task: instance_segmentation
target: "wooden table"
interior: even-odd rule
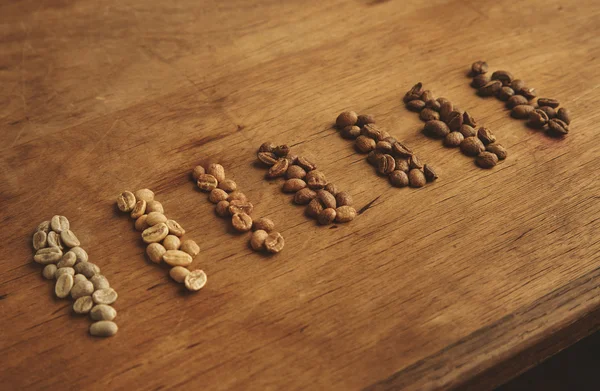
[[[595,1],[466,2],[462,1],[151,1],[27,1],[6,1],[0,5],[0,205],[3,237],[0,261],[0,381],[3,389],[288,389],[434,389],[460,386],[484,389],[498,384],[598,328],[600,297],[600,145],[597,141],[600,74],[600,12]],[[55,299],[52,283],[41,278],[41,266],[32,262],[31,236],[38,223],[59,213],[67,216],[90,256],[120,295],[117,302],[119,333],[108,340],[88,336],[89,319],[71,314],[72,301]],[[116,194],[144,187],[152,188],[170,216],[180,222],[203,249],[193,264],[205,270],[210,280],[204,290],[192,295],[168,278],[168,269],[149,262],[131,220],[114,209]],[[280,190],[281,181],[267,182],[255,161],[255,149],[266,140],[292,145],[294,151],[314,159],[332,182],[352,193],[360,214],[351,224],[319,227]],[[492,170],[478,169],[470,158],[422,135],[418,116],[404,109],[402,94],[417,81],[468,111],[493,131],[510,152],[507,160]],[[440,180],[419,190],[393,188],[331,127],[336,115],[346,109],[375,114],[381,127],[412,146],[423,160],[438,168]],[[477,97],[465,75],[472,61],[486,59],[492,70],[505,69],[537,88],[541,96],[558,98],[575,118],[565,140],[551,139],[509,116],[501,101]],[[205,161],[220,162],[255,205],[255,216],[272,216],[286,240],[285,252],[269,258],[248,249],[246,235],[235,235],[189,178],[192,166]]]

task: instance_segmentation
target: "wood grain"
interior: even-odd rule
[[[463,1],[194,1],[25,1],[0,3],[0,214],[4,235],[0,260],[0,382],[12,389],[161,389],[206,387],[212,389],[438,389],[462,386],[483,389],[503,381],[598,328],[600,250],[600,148],[595,139],[599,113],[600,10],[594,1],[477,2]],[[51,283],[42,279],[40,267],[32,262],[31,236],[37,224],[55,214],[66,214],[84,247],[118,292],[118,335],[105,341],[88,336],[89,319],[72,316],[69,302],[53,298]],[[208,272],[208,284],[199,294],[189,294],[169,279],[167,269],[149,263],[131,221],[114,210],[115,197],[121,190],[152,187],[169,216],[179,221],[203,249],[194,264]],[[254,165],[255,149],[265,140],[287,143],[319,164],[330,180],[353,194],[360,216],[349,225],[320,228]],[[508,159],[492,171],[481,170],[468,158],[422,136],[418,116],[405,110],[401,95],[417,81],[465,109],[493,130],[509,152]],[[417,190],[391,188],[330,126],[339,112],[348,109],[374,114],[383,128],[407,143],[439,171],[439,182]],[[507,69],[546,96],[558,98],[574,117],[571,134],[564,140],[551,139],[510,118],[499,100],[477,98],[465,77],[470,63],[485,58],[492,70]],[[284,253],[267,258],[248,249],[246,235],[233,235],[188,177],[192,166],[205,161],[221,162],[254,204],[256,216],[271,216],[287,240]]]

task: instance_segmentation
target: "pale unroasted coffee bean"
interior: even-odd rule
[[[341,191],[335,195],[336,203],[338,207],[341,206],[352,206],[353,204],[353,198],[351,194],[346,191]]]
[[[104,304],[109,305],[113,303],[117,300],[118,296],[117,292],[112,288],[103,288],[105,289],[100,289],[93,292],[92,296],[94,303],[99,304]]]
[[[491,79],[500,81],[504,86],[509,86],[513,80],[514,79],[511,73],[507,71],[499,70],[492,74]]]
[[[130,217],[136,219],[140,217],[146,213],[147,206],[147,202],[144,200],[138,200],[130,214]]]
[[[116,310],[112,306],[104,304],[98,304],[92,307],[90,312],[90,316],[92,320],[99,321],[103,320],[110,321],[116,318],[117,314]]]
[[[436,180],[438,177],[438,176],[433,167],[429,165],[425,164],[423,168],[423,171],[427,182],[431,182]]]
[[[324,189],[329,192],[335,196],[340,192],[337,187],[334,183],[328,183],[325,187]]]
[[[278,232],[271,232],[266,239],[264,244],[266,250],[270,253],[279,253],[283,248],[285,243],[282,235]]]
[[[309,172],[314,170],[317,169],[317,165],[304,156],[299,156],[296,163],[306,171]]]
[[[34,257],[34,261],[41,264],[45,265],[58,262],[63,256],[63,252],[57,247],[47,247],[41,249],[37,251]]]
[[[317,218],[323,209],[322,203],[317,199],[316,198],[312,200],[311,200],[307,206],[305,210],[305,214],[309,217],[313,218]]]
[[[216,178],[218,182],[225,180],[225,171],[223,166],[217,163],[211,163],[206,169],[206,173]]]
[[[54,231],[50,231],[47,236],[47,243],[48,247],[57,247],[61,249],[61,250],[64,249],[62,241],[59,234]]]
[[[245,201],[248,201],[247,196],[243,193],[239,191],[235,191],[231,193],[230,192],[228,199],[226,200],[230,202],[236,200],[247,202]]]
[[[74,247],[78,247],[80,244],[80,242],[73,232],[74,231],[68,230],[63,230],[60,235],[61,240],[63,244],[70,248]]]
[[[529,114],[535,109],[532,105],[518,105],[513,107],[511,111],[511,116],[518,119],[524,119],[528,118]]]
[[[183,283],[186,277],[190,272],[187,268],[180,266],[176,266],[172,268],[171,268],[169,272],[170,277],[175,281],[179,283]]]
[[[170,219],[168,219],[165,223],[167,227],[170,234],[173,234],[179,237],[183,236],[186,232],[182,226],[174,220]]]
[[[163,206],[159,201],[153,200],[154,201],[147,202],[146,207],[145,213],[147,214],[153,212],[157,212],[163,214],[164,214],[164,210]]]
[[[357,214],[356,210],[353,207],[349,206],[341,206],[336,209],[335,222],[340,223],[344,223],[352,221],[356,216]]]
[[[217,204],[215,208],[215,212],[218,216],[223,217],[229,216],[229,204],[231,204],[227,201],[222,201]]]
[[[74,285],[80,282],[84,281],[88,281],[88,279],[82,274],[75,274],[74,277]]]
[[[86,251],[83,248],[79,247],[72,247],[69,252],[75,253],[76,257],[76,263],[85,262],[89,261],[88,260],[88,255]]]
[[[463,124],[459,130],[459,131],[463,136],[464,138],[468,137],[472,137],[477,135],[477,133],[476,131],[472,126]]]
[[[318,216],[317,220],[318,220],[319,224],[324,225],[328,225],[334,222],[334,221],[336,217],[336,210],[332,208],[327,208],[322,211],[321,211]]]
[[[409,179],[407,173],[403,171],[399,170],[396,170],[389,175],[389,180],[393,187],[404,187],[408,185],[409,183]]]
[[[473,78],[473,79],[471,83],[472,87],[478,89],[484,86],[490,82],[491,81],[490,77],[484,74],[482,74]]]
[[[358,114],[356,126],[357,124],[360,128],[361,127],[368,124],[375,123],[376,123],[376,119],[375,119],[374,115],[368,114],[361,114],[363,115],[359,115]]]
[[[325,174],[318,170],[313,170],[308,172],[306,177],[306,181],[308,188],[315,190],[324,188],[327,184],[327,180]]]
[[[101,275],[98,274],[91,277],[90,281],[93,285],[94,290],[96,290],[110,288],[110,284],[108,280],[105,276]]]
[[[487,62],[483,61],[477,61],[472,64],[471,69],[472,74],[475,75],[483,74],[487,73],[488,69],[488,65]]]
[[[42,231],[37,231],[33,236],[33,246],[36,251],[47,246],[47,236],[46,232]]]
[[[306,187],[307,185],[305,181],[301,179],[297,178],[293,178],[285,181],[282,187],[282,191],[288,193],[294,193],[301,189]]]
[[[320,201],[324,208],[331,208],[335,209],[337,205],[336,199],[332,194],[325,190],[321,190],[323,189],[317,191],[317,199]]]
[[[495,166],[498,162],[498,158],[495,154],[490,152],[486,151],[482,152],[477,156],[476,161],[477,165],[482,168],[491,168]]]
[[[395,167],[395,161],[394,157],[388,154],[384,154],[379,158],[378,162],[377,167],[378,174],[379,173],[382,175],[388,175],[392,173],[394,171]]]
[[[162,243],[163,247],[167,250],[178,250],[181,244],[180,238],[174,235],[168,235],[164,238]]]
[[[476,156],[485,150],[484,144],[476,137],[467,137],[461,142],[460,147],[462,153],[468,156]]]
[[[200,250],[199,246],[198,245],[195,241],[188,239],[189,240],[184,240],[181,244],[179,249],[185,252],[191,256],[192,256],[192,258],[199,254]]]
[[[301,205],[305,205],[309,203],[310,201],[316,197],[316,192],[313,190],[309,188],[305,188],[300,190],[295,194],[294,198],[294,202],[297,204]]]
[[[413,100],[412,100],[406,103],[407,108],[412,111],[418,112],[425,108],[425,104],[426,104],[423,100],[417,99]]]
[[[251,217],[248,214],[244,213],[235,213],[232,217],[232,225],[237,231],[242,232],[246,232],[251,230],[253,222]]]
[[[205,192],[209,192],[216,188],[218,184],[218,182],[216,178],[212,175],[208,174],[203,174],[198,177],[197,181],[197,185],[200,190]]]
[[[45,266],[42,273],[43,277],[49,280],[55,279],[56,272],[57,270],[57,266],[54,264],[49,264]]]
[[[148,214],[147,215],[145,223],[150,227],[152,227],[161,223],[166,223],[167,219],[167,218],[164,214],[157,212],[152,212]]]
[[[562,121],[566,124],[569,125],[571,121],[570,114],[570,112],[565,108],[559,108],[556,114],[556,118]]]
[[[526,105],[528,104],[528,100],[523,96],[519,95],[514,95],[508,99],[506,104],[507,108],[512,109],[517,106],[522,105]]]
[[[135,205],[136,201],[136,198],[134,194],[129,191],[126,191],[122,193],[117,197],[117,205],[119,209],[123,212],[131,212],[131,211]]]
[[[278,157],[272,152],[258,152],[257,157],[259,161],[268,166],[272,166],[278,161]]]
[[[423,121],[438,120],[440,119],[440,116],[438,112],[433,109],[429,108],[425,108],[420,112],[419,116]],[[437,101],[432,101],[435,102]]]
[[[495,142],[496,138],[493,134],[489,129],[484,127],[480,127],[478,130],[477,135],[479,139],[485,145],[487,145]]]
[[[159,224],[152,226],[148,228],[142,232],[142,238],[145,243],[153,243],[162,241],[165,237],[169,234],[170,230],[166,223],[159,223]]]
[[[62,231],[67,230],[70,228],[70,224],[68,219],[64,216],[54,215],[51,220],[50,225],[53,231],[60,234]]]
[[[422,170],[418,169],[414,168],[416,169],[411,169],[408,174],[409,181],[409,185],[414,188],[418,188],[423,187],[426,183],[426,179],[424,174]]]
[[[256,251],[259,251],[264,249],[264,245],[269,233],[263,230],[257,230],[255,231],[254,231],[250,239],[250,244],[252,249]]]
[[[270,231],[274,230],[275,226],[274,222],[270,219],[265,217],[263,217],[253,222],[253,229],[256,230],[263,230],[267,232],[272,232]]]
[[[73,307],[73,311],[77,314],[85,314],[89,313],[94,304],[91,296],[82,296],[78,298],[74,301]]]
[[[110,321],[99,321],[91,324],[89,332],[92,336],[103,337],[108,337],[112,336],[116,334],[118,330],[118,326],[114,322]]]
[[[409,160],[405,158],[397,158],[396,161],[396,170],[405,171],[407,174],[410,169],[410,167]]]
[[[58,279],[61,275],[66,274],[72,275],[73,276],[75,275],[75,271],[73,267],[61,267],[63,268],[58,268],[55,274],[55,278],[57,278]]]
[[[481,96],[492,96],[496,95],[503,85],[501,81],[497,80],[492,80],[480,88],[479,89],[478,91]]]
[[[186,287],[189,291],[197,291],[203,288],[207,281],[207,277],[204,271],[200,270],[194,270],[189,273],[185,278],[184,283]]]
[[[69,294],[73,286],[73,275],[65,273],[65,274],[60,275],[57,279],[55,286],[55,295],[59,298],[66,298]]]
[[[338,115],[336,119],[336,126],[341,129],[347,126],[351,126],[356,124],[358,120],[358,117],[355,111],[345,111]]]
[[[203,166],[199,165],[197,166],[195,166],[192,171],[192,177],[197,181],[200,175],[202,175],[206,173],[206,172]]]
[[[247,201],[236,200],[232,200],[231,202],[230,200],[228,211],[229,209],[229,214],[232,216],[237,213],[244,213],[250,215],[252,214],[253,210],[253,205],[251,202]]]
[[[137,219],[134,225],[136,230],[141,232],[150,227],[149,226],[147,223],[147,215],[142,215]],[[160,212],[155,212],[158,213]]]
[[[58,269],[59,268],[68,267],[72,267],[76,264],[77,260],[76,254],[70,251],[66,253],[65,253],[61,259],[57,264]]]
[[[225,191],[221,189],[217,188],[214,188],[210,193],[209,197],[209,201],[215,204],[216,204],[221,201],[227,200],[229,196],[229,194]]]
[[[134,193],[136,200],[143,200],[147,202],[153,201],[155,195],[153,191],[149,189],[145,188],[144,189],[140,189],[138,190]]]
[[[486,146],[486,150],[490,152],[495,154],[498,158],[500,160],[504,160],[507,156],[507,152],[505,148],[500,144],[496,143],[493,143]]]
[[[238,188],[236,182],[230,179],[226,179],[222,181],[219,181],[219,186],[218,184],[219,189],[221,189],[229,193],[234,191]]]
[[[92,282],[90,281],[81,281],[76,284],[74,284],[72,288],[70,293],[72,298],[75,300],[81,297],[86,296],[91,296],[94,291],[94,286]]]
[[[95,275],[100,274],[100,268],[96,265],[94,263],[88,262],[82,262],[75,265],[74,269],[77,273],[82,274],[89,279]]]
[[[376,148],[376,141],[373,139],[363,135],[362,135],[355,139],[355,147],[359,153],[368,153]]]
[[[146,253],[148,257],[152,262],[156,263],[160,263],[162,260],[163,255],[165,254],[167,250],[165,248],[162,244],[158,243],[155,242],[148,245],[146,249]]]
[[[431,136],[429,137],[444,138],[451,131],[446,124],[442,121],[437,120],[433,120],[427,122],[424,127],[424,131],[426,135]]]
[[[192,256],[187,253],[180,250],[167,250],[163,255],[162,259],[171,266],[182,266],[186,267],[190,265],[193,261]]]
[[[289,179],[301,179],[305,178],[306,174],[306,172],[303,168],[298,165],[290,165],[287,170],[286,173],[286,177]]]
[[[42,231],[46,233],[46,234],[49,232],[50,228],[50,221],[48,220],[49,221],[44,221],[37,226],[36,232],[38,231]]]
[[[444,139],[444,145],[447,147],[459,147],[464,138],[463,134],[457,131],[452,132],[448,133]]]
[[[286,172],[289,166],[289,162],[286,158],[281,158],[268,170],[267,174],[267,178],[275,178],[283,176]]]

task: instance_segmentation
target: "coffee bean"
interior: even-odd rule
[[[496,137],[493,134],[489,129],[484,127],[480,127],[478,130],[477,135],[478,137],[484,145],[487,145],[492,143],[496,141]]]
[[[518,119],[524,119],[528,118],[530,112],[534,111],[534,107],[530,105],[518,105],[513,107],[511,111],[511,116]]]
[[[441,105],[445,104],[446,103],[451,103],[449,99],[442,97],[440,97],[436,99],[440,104]]]
[[[232,222],[233,228],[237,230],[239,232],[246,232],[251,230],[253,224],[252,219],[248,214],[244,213],[237,213],[232,215]]]
[[[223,166],[217,163],[212,163],[206,168],[206,173],[213,176],[219,182],[225,180],[225,171]]]
[[[519,94],[524,96],[525,98],[529,100],[534,99],[537,95],[535,88],[531,88],[525,87],[518,91]]]
[[[551,120],[548,123],[548,128],[547,132],[549,135],[556,136],[563,136],[569,133],[569,125],[565,122],[559,119],[556,118]]]
[[[396,158],[396,170],[404,171],[407,174],[410,169],[410,167],[409,160],[405,158]]]
[[[539,98],[538,101],[538,105],[541,106],[548,106],[553,108],[557,108],[560,104],[560,102],[558,100],[550,98]]]
[[[492,80],[479,89],[478,91],[481,96],[492,96],[496,95],[503,85],[501,81],[497,80]]]
[[[463,114],[463,125],[464,125],[473,126],[471,127],[477,126],[477,123],[475,119],[469,112],[465,111]]]
[[[424,108],[420,113],[420,119],[424,121],[437,120],[439,120],[440,116],[438,112],[430,108]]]
[[[358,115],[356,124],[358,127],[362,127],[362,126],[373,123],[373,124],[377,122],[376,121],[374,115],[368,114],[364,114],[362,115]]]
[[[561,120],[562,121],[566,124],[569,125],[571,121],[570,116],[570,112],[565,108],[559,108],[556,114],[557,119]]]
[[[433,167],[429,165],[425,164],[423,168],[423,171],[427,182],[431,182],[436,180],[438,177]]]
[[[200,165],[196,166],[195,166],[192,171],[192,177],[197,181],[199,176],[202,175],[206,173],[204,167]]]
[[[250,241],[251,248],[255,251],[260,251],[264,249],[265,247],[265,242],[269,234],[266,231],[262,230],[255,230],[251,236]]]
[[[73,253],[69,251],[69,252],[65,253],[57,265],[58,268],[69,267],[73,267],[76,263],[76,255]]]
[[[254,207],[252,203],[248,201],[236,200],[232,200],[229,204],[229,214],[232,216],[237,213],[245,213],[249,215],[251,215],[253,211],[253,207]]]
[[[297,178],[293,178],[285,181],[282,187],[282,191],[286,193],[294,193],[301,189],[306,187],[307,186],[305,181],[301,179]]]
[[[50,231],[47,236],[47,246],[50,247],[57,247],[61,249],[62,250],[64,249],[62,241],[59,234],[54,231]]]
[[[137,219],[138,218],[145,214],[147,206],[147,202],[144,200],[138,200],[135,205],[130,214],[131,218]]]
[[[79,247],[72,247],[69,252],[71,252],[75,254],[76,258],[76,263],[85,262],[89,261],[88,260],[88,255],[86,251],[83,248]]]
[[[94,291],[94,285],[89,281],[82,281],[75,284],[74,284],[70,292],[72,299],[76,300],[81,297],[86,296],[91,296]]]
[[[507,156],[507,152],[505,148],[500,144],[496,143],[493,143],[486,146],[486,150],[490,152],[495,154],[498,158],[500,160],[504,160]]]
[[[47,246],[47,236],[46,232],[42,231],[37,231],[33,236],[33,246],[36,251]]]
[[[436,120],[431,120],[433,121],[428,121],[425,125],[424,129],[424,133],[430,137],[441,138],[445,137],[451,131],[448,127],[444,122]]]
[[[287,170],[286,173],[286,177],[289,179],[304,179],[306,176],[306,172],[303,168],[298,165],[290,165]]]
[[[146,189],[142,189],[138,190],[134,193],[136,200],[143,200],[147,202],[153,201],[155,195],[153,191],[149,189],[145,188]]]
[[[146,249],[146,253],[148,257],[152,262],[156,263],[160,263],[162,260],[163,255],[165,254],[167,250],[166,249],[163,245],[157,242],[156,242],[149,244]]]
[[[511,89],[516,93],[522,89],[526,87],[524,80],[516,79],[512,81],[510,85]]]
[[[392,154],[397,157],[404,158],[408,158],[413,155],[413,151],[406,145],[400,142],[396,142],[392,144]],[[428,123],[430,122],[432,121],[428,121]]]
[[[286,172],[289,166],[289,162],[288,160],[284,158],[280,158],[268,171],[267,176],[267,178],[275,178],[283,176]]]
[[[320,213],[324,209],[321,202],[316,198],[312,200],[311,200],[307,206],[305,210],[305,214],[309,217],[313,218],[317,218]]]
[[[218,216],[223,217],[229,216],[229,204],[231,204],[227,201],[220,201],[215,207],[215,212]]]
[[[353,207],[349,206],[341,206],[336,209],[335,219],[334,221],[338,223],[346,223],[351,221],[356,217],[357,213],[356,211]]]
[[[386,153],[388,154],[392,152],[392,144],[386,141],[378,141],[376,145],[376,150],[380,151],[378,152]]]
[[[479,167],[484,168],[491,168],[495,166],[498,162],[498,157],[493,153],[485,151],[481,152],[481,154],[480,152],[476,158],[476,162]]]
[[[274,143],[270,142],[264,142],[259,148],[258,152],[273,152],[276,147],[276,146]]]
[[[289,153],[290,150],[288,145],[284,144],[283,145],[279,145],[274,148],[273,153],[279,157],[286,157]]]
[[[184,283],[185,279],[190,272],[187,268],[180,266],[175,266],[170,269],[169,274],[171,278],[175,281],[179,283]]]
[[[221,189],[217,188],[215,188],[210,192],[209,197],[209,201],[215,204],[216,204],[221,201],[226,200],[228,199],[229,195],[227,192]]]
[[[385,134],[383,130],[382,130],[375,124],[366,124],[361,130],[361,135],[368,137],[376,141],[376,142],[384,139]]]
[[[332,194],[325,190],[318,190],[316,199],[320,201],[324,208],[333,208],[335,209],[337,205],[336,199]]]
[[[47,264],[44,268],[42,272],[43,277],[49,280],[55,279],[55,275],[57,270],[57,266],[54,264]]]
[[[548,116],[545,111],[539,109],[535,109],[529,113],[529,120],[528,122],[529,126],[536,128],[540,128],[544,127],[547,123],[549,119]]]
[[[228,193],[232,192],[236,190],[237,190],[237,186],[236,182],[230,179],[226,179],[222,181],[219,181],[218,188]]]
[[[488,64],[484,61],[477,61],[473,63],[471,67],[471,71],[473,75],[478,75],[487,73],[488,69]]]
[[[361,133],[361,128],[357,126],[346,126],[341,130],[341,134],[343,138],[350,139],[356,139]]]
[[[208,174],[203,174],[198,177],[197,184],[198,188],[202,191],[206,192],[210,192],[211,191],[217,187],[218,183],[217,179],[212,175]]]
[[[165,223],[159,223],[159,224],[152,226],[148,228],[142,232],[142,240],[146,243],[154,243],[162,241],[169,233],[169,229]]]
[[[395,167],[395,161],[394,157],[388,154],[384,154],[379,158],[377,168],[378,173],[382,174],[383,175],[388,175],[394,171]]]
[[[322,210],[319,214],[317,218],[319,224],[324,225],[328,225],[334,222],[336,215],[336,210],[332,208],[327,208]]]
[[[453,105],[450,101],[446,101],[441,104],[440,111],[440,119],[445,122],[448,120],[450,114],[454,111],[454,107]]]
[[[110,321],[115,319],[117,315],[116,310],[112,306],[104,304],[97,304],[91,309],[90,314],[90,318],[95,321],[102,321],[100,320]]]
[[[422,170],[415,168],[416,169],[411,169],[408,174],[409,183],[411,187],[415,188],[419,188],[424,186],[426,182],[426,179],[424,174]]]
[[[506,104],[507,108],[512,109],[517,106],[522,105],[526,105],[528,104],[528,100],[524,97],[520,95],[515,95],[508,99],[508,100]]]
[[[108,337],[112,336],[116,334],[118,330],[118,326],[114,322],[108,321],[99,321],[91,324],[89,332],[92,336],[103,337]]]
[[[177,236],[173,235],[168,235],[163,239],[162,243],[163,247],[167,250],[178,250],[181,244],[180,240]]]
[[[293,165],[297,163],[298,156],[290,153],[285,157],[288,161],[289,165]]]
[[[136,230],[141,232],[148,228],[149,226],[146,221],[147,219],[147,215],[143,215],[136,219],[135,225],[134,225]]]
[[[337,206],[352,206],[353,204],[353,198],[349,192],[345,191],[340,191],[342,192],[338,192],[335,196]]]
[[[163,255],[162,259],[166,263],[171,266],[181,266],[188,267],[192,262],[192,256],[180,250],[167,250]],[[104,304],[110,304],[109,302]]]
[[[185,231],[181,225],[174,220],[170,219],[165,223],[169,231],[169,233],[175,235],[179,237],[183,236],[185,233]]]
[[[463,124],[459,130],[459,131],[463,136],[464,137],[469,137],[476,136],[477,133],[473,127],[468,125]]]
[[[192,258],[199,254],[200,250],[200,248],[198,245],[194,240],[189,239],[181,242],[179,249],[184,252],[192,256]]]
[[[408,161],[409,163],[409,168],[412,169],[416,168],[421,169],[423,168],[423,165],[420,160],[416,155],[412,155],[409,159]]]
[[[253,229],[256,230],[263,230],[267,232],[269,232],[273,231],[275,227],[275,223],[270,219],[265,217],[261,217],[253,223]]]
[[[415,99],[417,100],[412,100],[407,103],[406,105],[409,110],[413,111],[418,112],[425,108],[425,102],[419,99]]]
[[[99,304],[104,304],[108,305],[112,304],[117,300],[118,296],[117,292],[112,288],[105,288],[103,289],[97,290],[93,292],[92,297],[94,303]]]
[[[110,284],[108,280],[105,276],[98,274],[99,275],[95,275],[90,278],[90,281],[93,285],[94,290],[96,290],[110,288]]]
[[[463,123],[463,114],[458,111],[454,111],[449,114],[447,122],[448,128],[452,131],[458,131],[462,125]]]
[[[60,235],[62,243],[66,245],[68,247],[78,247],[80,244],[80,242],[73,232],[74,231],[68,230],[63,230]]]
[[[200,270],[192,270],[185,278],[184,283],[186,287],[189,291],[198,291],[205,286],[207,281],[207,277],[204,271]]]
[[[472,79],[471,86],[477,89],[478,89],[484,86],[490,82],[491,80],[489,76],[485,74],[481,74],[479,75],[478,75]]]
[[[553,108],[549,106],[542,106],[538,109],[541,110],[545,112],[549,120],[556,117],[556,110]]]
[[[53,216],[50,222],[50,227],[51,225],[52,230],[59,234],[63,231],[68,229],[70,228],[70,224],[68,219],[64,216],[54,215],[56,216]]]
[[[66,298],[69,294],[73,286],[73,275],[67,273],[60,275],[57,279],[55,286],[55,295],[59,298]]]
[[[464,138],[464,137],[460,132],[454,131],[456,132],[452,132],[448,133],[444,139],[444,145],[447,147],[459,147]]]
[[[94,304],[91,296],[87,295],[89,296],[83,296],[76,299],[73,305],[73,311],[77,314],[85,314],[89,313]]]
[[[395,170],[389,176],[389,180],[392,185],[392,186],[399,187],[404,187],[408,185],[409,184],[409,180],[408,176],[405,171]]]
[[[353,111],[347,111],[340,114],[339,114],[336,120],[336,126],[341,129],[347,126],[352,126],[356,124],[358,120],[358,118],[357,114]]]
[[[327,185],[327,181],[325,175],[325,174],[318,170],[315,170],[308,172],[306,178],[306,182],[309,188],[314,190],[323,188]]]
[[[45,248],[39,249],[36,253],[34,257],[34,261],[41,264],[45,265],[58,262],[62,258],[63,254],[59,247],[47,247]]]
[[[244,202],[248,201],[247,196],[243,193],[239,191],[235,191],[235,192],[230,193],[228,199],[226,200],[230,202],[235,200],[244,201]]]
[[[299,156],[297,161],[297,165],[298,165],[304,169],[305,171],[309,172],[314,170],[317,169],[317,165],[311,161],[307,158],[302,156]]]
[[[100,268],[96,265],[94,263],[88,262],[83,262],[76,264],[74,267],[75,272],[84,275],[87,279],[91,278],[95,275],[100,274]]]
[[[370,152],[367,157],[367,162],[372,165],[376,167],[378,163],[379,159],[384,155],[382,153],[376,150],[374,150]]]
[[[333,183],[328,183],[325,187],[324,189],[329,192],[333,195],[336,196],[340,191],[337,186]]]
[[[420,96],[421,98],[423,92],[422,87],[422,83],[418,82],[420,83],[415,84],[405,95],[403,99],[405,103],[407,103],[413,100],[420,99]]]
[[[50,221],[42,221],[44,222],[40,223],[36,229],[36,232],[41,231],[42,231],[47,234],[49,232],[50,228]]]
[[[294,198],[294,202],[297,204],[301,205],[305,205],[309,203],[310,201],[316,197],[316,192],[313,190],[309,188],[305,188],[300,190],[295,194]]]
[[[257,156],[258,160],[265,164],[265,165],[272,166],[276,163],[278,159],[276,155],[272,152],[258,152]]]
[[[433,99],[432,100],[426,101],[426,108],[439,112],[441,108],[441,105],[437,100]]]
[[[506,86],[503,86],[498,92],[496,96],[501,100],[504,101],[508,101],[515,94],[514,90],[510,87]]]
[[[510,72],[500,70],[493,73],[491,79],[500,81],[505,86],[509,86],[514,78]]]
[[[63,268],[58,268],[55,274],[55,277],[58,279],[61,275],[66,274],[73,276],[75,275],[75,271],[74,268],[70,267],[61,267]]]
[[[76,273],[78,274],[75,274],[73,278],[74,278],[74,285],[75,285],[80,282],[84,281],[88,281],[87,277],[86,277],[82,274]]]
[[[462,153],[468,156],[477,156],[481,152],[485,150],[484,144],[476,137],[467,137],[461,142],[460,147]]]

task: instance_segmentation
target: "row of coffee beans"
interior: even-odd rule
[[[388,177],[391,184],[396,187],[404,187],[409,185],[415,188],[422,187],[428,182],[434,181],[438,176],[430,165],[422,164],[420,160],[409,147],[395,139],[386,131],[379,128],[376,124],[374,116],[369,114],[359,115],[353,111],[347,111],[339,114],[336,120],[336,126],[340,131],[341,136],[348,139],[355,139],[355,147],[358,152],[368,154],[367,161],[376,168],[378,174]]]
[[[256,251],[264,251],[270,253],[278,253],[283,249],[285,242],[283,237],[280,233],[275,231],[275,224],[269,218],[262,218],[255,221],[251,217],[254,207],[248,200],[245,194],[238,190],[235,181],[226,178],[224,168],[221,164],[212,163],[205,168],[198,164],[191,173],[201,191],[209,193],[209,201],[215,204],[215,213],[221,217],[230,217],[233,228],[239,232],[247,232],[253,229],[254,231],[250,239],[251,248]]]
[[[142,239],[147,245],[146,252],[149,259],[156,264],[164,262],[171,267],[169,274],[173,280],[179,283],[183,283],[189,291],[197,291],[204,287],[207,281],[207,277],[204,271],[200,270],[190,271],[187,267],[191,265],[193,258],[199,254],[200,248],[194,240],[183,240],[179,239],[185,234],[184,228],[174,220],[167,218],[164,213],[164,209],[161,203],[154,199],[155,193],[149,189],[141,189],[133,193],[126,190],[117,197],[117,206],[123,212],[130,213],[130,217],[135,220],[135,228],[142,233]]]
[[[569,111],[565,108],[559,108],[560,102],[552,98],[538,98],[535,88],[527,87],[523,80],[515,79],[510,72],[501,70],[493,72],[491,76],[488,76],[488,64],[484,61],[477,61],[471,65],[471,74],[473,78],[471,85],[478,90],[479,96],[494,96],[500,100],[506,102],[506,107],[511,110],[511,117],[528,120],[528,125],[533,128],[544,129],[549,136],[560,137],[568,135],[571,120]]]
[[[436,98],[430,90],[423,90],[422,83],[417,83],[404,95],[404,101],[408,109],[419,113],[421,119],[426,122],[423,131],[428,137],[443,139],[444,145],[448,147],[460,147],[461,152],[467,156],[474,157],[477,165],[483,168],[492,168],[501,160],[505,159],[507,155],[506,149],[497,142],[491,130],[485,127],[480,127],[476,130],[477,122],[473,116],[466,111],[462,111],[446,98]]]
[[[118,327],[113,321],[116,316],[116,311],[111,305],[117,300],[118,294],[110,285],[106,277],[100,274],[100,268],[88,260],[88,254],[80,245],[80,241],[70,229],[70,221],[64,216],[55,215],[51,220],[42,222],[38,227],[33,236],[33,246],[36,251],[34,261],[45,266],[42,273],[43,277],[49,280],[55,280],[55,295],[59,298],[65,298],[69,296],[74,300],[73,311],[78,314],[89,314],[94,323],[91,324],[89,331],[92,336],[107,337],[116,334]]]
[[[324,173],[317,169],[316,164],[304,157],[291,154],[288,145],[276,145],[270,142],[261,144],[257,154],[258,160],[269,167],[266,177],[270,179],[282,177],[286,179],[282,186],[282,191],[286,193],[294,193],[294,202],[299,205],[306,205],[306,215],[317,220],[321,225],[328,225],[334,223],[344,223],[352,221],[356,217],[357,211],[352,207],[353,199],[348,192],[339,190],[335,184],[329,183]]]

